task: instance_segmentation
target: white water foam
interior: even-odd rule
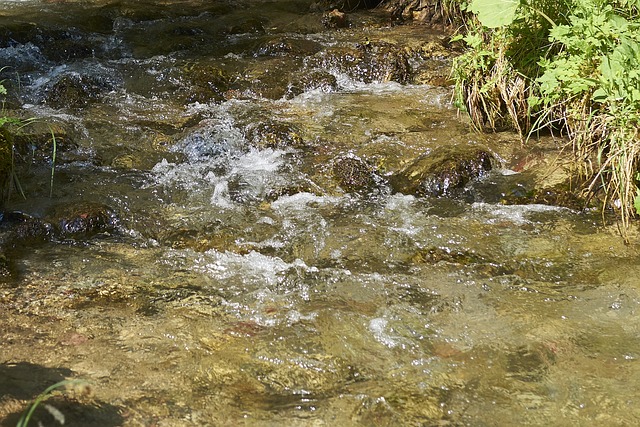
[[[570,212],[568,208],[538,204],[520,205],[499,205],[477,202],[472,204],[472,210],[476,212],[488,215],[488,222],[492,223],[504,221],[509,221],[519,225],[530,223],[532,222],[526,216],[531,213],[556,212]]]

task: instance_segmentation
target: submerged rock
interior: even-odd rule
[[[118,218],[116,214],[112,209],[105,205],[94,203],[80,203],[80,204],[69,206],[64,206],[56,210],[51,221],[56,227],[61,237],[90,236],[99,233],[114,231],[118,223]]]
[[[182,77],[190,85],[186,98],[186,102],[197,102],[206,103],[212,101],[219,102],[225,99],[224,93],[228,90],[231,78],[227,72],[215,66],[200,64],[192,64],[183,68],[182,73]]]
[[[253,63],[243,71],[242,78],[235,81],[231,90],[227,97],[240,98],[247,98],[260,97],[270,99],[281,99],[286,93],[293,74],[300,69],[301,63],[300,59],[282,56],[276,56],[274,57],[267,57],[262,60]]]
[[[487,149],[480,147],[465,147],[457,145],[437,147],[432,151],[417,158],[402,170],[392,175],[390,181],[393,191],[401,193],[419,196],[452,196],[461,190],[471,181],[480,178],[492,169],[493,165],[496,161],[492,153]]]
[[[50,87],[47,90],[45,102],[54,108],[82,108],[100,99],[106,91],[112,90],[112,86],[103,80],[88,76],[83,76],[75,74],[68,74],[62,76]]]
[[[34,217],[25,213],[16,211],[2,213],[2,228],[8,232],[5,238],[5,242],[9,245],[15,245],[17,241],[23,243],[30,242],[48,241],[56,234],[52,224],[39,218]]]
[[[7,257],[3,248],[0,247],[0,282],[8,280],[15,276],[15,268]]]
[[[119,222],[118,217],[112,209],[104,205],[95,203],[81,203],[74,205],[67,205],[55,208],[53,214],[45,218],[38,218],[19,211],[6,212],[1,215],[0,226],[2,233],[1,239],[4,244],[11,245],[51,241],[57,238],[68,238],[89,237],[99,233],[113,231]]]
[[[11,181],[13,148],[10,138],[7,133],[6,127],[2,127],[0,130],[0,198],[3,203],[7,196],[10,186]]]
[[[262,43],[256,50],[254,56],[309,56],[319,52],[322,48],[320,44],[312,40],[286,37],[276,37],[268,40]]]

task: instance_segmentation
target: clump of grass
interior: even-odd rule
[[[517,72],[507,54],[509,36],[505,31],[497,30],[491,33],[478,32],[479,23],[472,19],[468,24],[467,36],[457,38],[463,40],[472,49],[465,54],[454,59],[453,70],[453,77],[456,83],[455,90],[456,103],[459,108],[468,112],[473,126],[479,131],[513,128],[522,133],[529,125],[529,117],[526,104],[528,87],[525,75]]]
[[[2,201],[8,198],[13,187],[26,200],[26,196],[19,179],[17,171],[17,149],[15,139],[15,134],[27,126],[35,122],[38,119],[32,118],[24,119],[12,116],[6,112],[3,101],[0,116],[0,190]],[[57,139],[52,127],[50,131],[52,147],[51,167],[49,197],[53,196],[54,175],[55,173],[57,149]],[[7,91],[2,82],[0,82],[0,96],[7,96]]]
[[[64,425],[65,423],[65,417],[63,413],[54,406],[44,403],[49,399],[55,395],[60,389],[72,386],[77,391],[81,391],[83,395],[90,392],[89,383],[83,380],[64,380],[52,385],[46,389],[39,395],[35,399],[25,410],[15,427],[27,427],[36,409],[41,406],[47,410],[59,424]]]
[[[640,213],[640,188],[639,184],[640,144],[640,0],[565,0],[554,2],[547,0],[472,0],[467,10],[477,13],[477,18],[471,17],[464,36],[459,36],[470,49],[455,61],[453,69],[458,104],[468,111],[475,128],[483,130],[515,129],[525,137],[542,130],[567,135],[575,155],[577,173],[585,183],[583,190],[591,196],[601,195],[603,209],[612,209],[619,213],[621,232],[625,238],[631,219]]]

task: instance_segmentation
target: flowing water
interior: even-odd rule
[[[53,194],[49,199],[51,148],[34,147],[41,157],[19,178],[27,200],[14,193],[6,208],[45,218],[57,205],[106,204],[117,216],[117,227],[92,235],[18,240],[5,250],[17,273],[0,285],[0,423],[14,426],[22,409],[48,386],[66,377],[90,381],[92,397],[61,393],[51,401],[72,425],[180,426],[199,425],[383,426],[634,425],[640,424],[640,278],[640,260],[636,245],[624,246],[614,227],[603,227],[600,214],[544,205],[508,205],[500,202],[500,182],[517,175],[508,170],[509,156],[520,144],[513,135],[477,136],[451,105],[451,88],[380,74],[356,62],[350,53],[376,43],[422,54],[409,57],[411,69],[447,67],[447,52],[426,54],[426,46],[445,45],[446,37],[420,26],[394,25],[379,11],[350,13],[351,28],[329,29],[322,25],[322,14],[302,0],[203,2],[105,2],[3,1],[0,15],[5,86],[20,93],[20,102],[29,115],[63,129],[56,160]],[[487,144],[506,161],[480,182],[471,182],[462,198],[432,198],[394,193],[386,183],[387,175],[419,155],[444,144]],[[377,173],[370,187],[348,190],[335,178],[344,159],[374,164]]]

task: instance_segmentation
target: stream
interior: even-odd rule
[[[4,223],[32,224],[16,238],[15,225],[4,225],[1,234],[10,271],[0,283],[0,425],[15,426],[23,410],[47,387],[66,378],[86,380],[90,386],[57,393],[36,411],[31,425],[57,426],[56,411],[65,417],[65,426],[627,426],[640,424],[640,254],[636,244],[625,245],[614,224],[604,225],[602,212],[536,203],[505,203],[505,193],[532,185],[520,169],[528,152],[552,158],[561,143],[550,138],[524,144],[512,133],[477,135],[453,104],[447,71],[455,51],[444,34],[426,26],[397,22],[380,10],[358,10],[334,19],[310,0],[0,1],[0,73],[8,92],[8,107],[36,119],[17,178],[25,197],[14,189],[5,205]],[[394,189],[392,177],[416,159],[447,146],[488,147],[494,167],[445,195],[406,194]],[[71,209],[77,222],[95,216],[92,230],[50,227]]]

